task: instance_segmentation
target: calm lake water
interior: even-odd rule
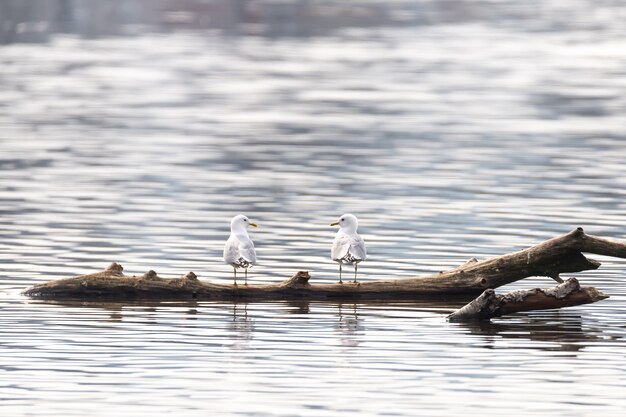
[[[0,22],[4,22],[0,52],[0,414],[4,416],[222,416],[500,416],[505,415],[618,416],[626,407],[626,260],[591,256],[604,262],[601,269],[576,275],[586,285],[594,285],[612,297],[595,305],[515,315],[479,324],[449,324],[444,317],[461,302],[367,303],[276,302],[272,303],[58,303],[27,300],[19,291],[46,280],[96,271],[116,260],[131,274],[155,270],[171,277],[193,271],[202,279],[228,282],[232,272],[220,259],[231,216],[244,212],[261,226],[252,232],[260,262],[248,277],[255,282],[276,282],[299,270],[310,270],[313,283],[337,280],[337,269],[328,256],[335,229],[327,226],[345,211],[358,214],[370,257],[359,269],[362,280],[422,275],[453,267],[473,256],[480,258],[517,250],[583,225],[589,234],[626,239],[626,6],[623,1],[567,1],[325,2],[319,11],[313,2],[237,2],[236,14],[216,0],[209,12],[173,1],[119,1],[127,9],[110,11],[102,22],[84,13],[85,2],[32,2],[33,9],[15,7],[18,1],[0,0]],[[549,278],[531,278],[499,290],[554,285]],[[198,19],[220,12],[231,19]]]

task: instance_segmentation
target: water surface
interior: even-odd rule
[[[28,286],[53,278],[92,272],[116,260],[131,274],[153,269],[164,275],[180,275],[192,270],[201,278],[227,283],[232,273],[220,260],[230,217],[242,211],[262,227],[252,232],[261,263],[250,272],[251,282],[275,282],[299,270],[310,270],[314,282],[335,282],[338,269],[328,258],[334,230],[327,225],[345,211],[358,214],[370,257],[359,269],[362,280],[414,276],[522,248],[582,225],[591,235],[626,238],[626,45],[625,6],[620,2],[449,2],[392,2],[360,2],[360,19],[302,21],[296,9],[276,9],[249,23],[250,14],[219,27],[171,26],[172,14],[145,22],[106,21],[104,34],[86,30],[78,12],[72,24],[24,25],[0,49],[0,410],[5,416],[221,415],[288,416],[412,415],[620,415],[626,406],[626,293],[624,260],[600,257],[602,268],[576,276],[612,296],[600,303],[561,310],[520,314],[480,324],[449,324],[444,318],[459,302],[365,303],[56,303],[27,300],[18,293]],[[532,278],[503,289],[551,286],[550,278]],[[384,19],[366,19],[367,5],[384,9]]]

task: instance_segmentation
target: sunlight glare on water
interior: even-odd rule
[[[24,24],[0,33],[0,414],[8,416],[220,415],[281,416],[391,415],[396,416],[504,415],[617,416],[626,408],[626,293],[624,260],[600,257],[601,269],[576,275],[585,285],[594,285],[612,297],[594,305],[513,315],[487,323],[451,324],[444,317],[462,302],[345,303],[297,302],[237,303],[164,303],[44,302],[25,299],[19,291],[45,280],[93,272],[116,260],[134,275],[151,269],[171,277],[193,271],[202,279],[230,283],[232,270],[221,262],[230,217],[243,212],[261,227],[252,231],[260,263],[249,272],[250,282],[276,282],[300,270],[310,270],[313,282],[336,282],[338,268],[328,257],[335,230],[327,225],[347,211],[358,215],[369,258],[358,268],[362,280],[409,277],[454,267],[472,257],[482,258],[517,250],[581,226],[590,234],[619,239],[626,238],[626,47],[625,4],[613,1],[576,1],[326,2],[336,13],[320,13],[313,2],[252,1],[238,18],[184,20],[203,10],[177,10],[175,1],[123,0],[123,13],[111,6],[110,21],[89,22],[80,2],[51,2],[35,16],[46,25]],[[5,29],[28,13],[0,0],[0,21]],[[502,289],[552,286],[550,278],[531,278]]]

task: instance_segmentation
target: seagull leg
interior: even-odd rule
[[[235,267],[233,268],[234,272],[234,284],[235,288],[237,286],[236,275],[236,269]]]
[[[354,279],[354,283],[357,283],[357,274],[358,264],[359,263],[355,262]]]
[[[339,272],[340,278],[339,283],[342,284],[342,264],[340,261],[339,266]]]
[[[243,284],[247,286],[248,285],[247,282],[247,272],[248,268],[245,268],[245,284]]]

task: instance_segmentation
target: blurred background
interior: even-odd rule
[[[283,37],[305,37],[328,36],[349,28],[404,27],[482,23],[503,27],[524,25],[530,31],[544,30],[557,31],[576,28],[584,30],[603,28],[617,30],[624,13],[622,2],[607,0],[592,2],[584,0],[568,1],[527,1],[520,4],[508,1],[472,0],[393,0],[389,1],[371,0],[117,0],[106,2],[91,0],[2,0],[3,43],[47,41],[55,34],[76,34],[90,38],[115,35],[135,35],[146,31],[171,32],[186,30],[213,31],[228,35]]]
[[[245,404],[230,401],[229,388],[238,389],[258,404],[257,415],[384,414],[392,397],[399,415],[450,415],[450,407],[467,415],[501,415],[511,409],[567,415],[616,414],[623,409],[626,286],[623,260],[603,259],[601,270],[578,274],[582,281],[612,295],[609,300],[560,312],[540,312],[473,328],[445,324],[443,305],[348,306],[320,304],[251,306],[250,320],[237,305],[63,306],[24,302],[18,291],[43,280],[95,271],[116,260],[131,274],[153,270],[169,276],[193,271],[202,279],[229,283],[232,271],[221,259],[231,216],[243,212],[261,226],[251,232],[261,262],[250,271],[251,282],[275,282],[303,269],[311,272],[313,282],[337,281],[337,267],[328,257],[335,230],[327,225],[347,211],[358,215],[369,258],[358,270],[362,280],[414,276],[453,267],[473,256],[481,258],[520,249],[580,226],[595,235],[623,239],[626,235],[626,2],[615,0],[386,0],[0,0],[0,323],[12,332],[5,335],[0,369],[13,383],[0,386],[8,411],[47,415],[75,415],[48,384],[62,375],[67,390],[80,393],[91,415],[114,415],[118,407],[152,416],[157,406],[171,406],[192,416],[206,411],[206,397],[219,411],[248,414]],[[504,289],[553,285],[550,279],[533,278]],[[537,365],[532,373],[516,366],[523,356]],[[87,389],[91,376],[104,381],[98,390]],[[301,393],[320,392],[303,406]],[[103,368],[121,370],[122,374],[103,376]],[[454,385],[461,400],[449,404]],[[156,389],[151,383],[156,376],[164,383]],[[296,384],[285,375],[302,377]]]

